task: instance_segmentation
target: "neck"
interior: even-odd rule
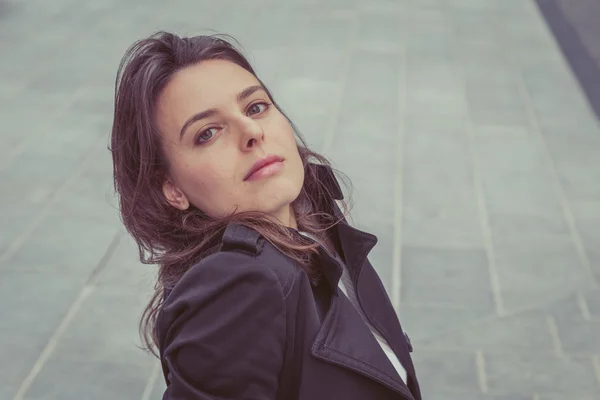
[[[291,204],[282,209],[279,213],[273,215],[277,220],[285,226],[290,228],[297,229],[297,223],[294,211]]]

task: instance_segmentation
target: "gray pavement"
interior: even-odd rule
[[[0,7],[0,299],[0,399],[159,399],[164,386],[157,361],[138,349],[137,321],[152,285],[154,270],[138,263],[132,241],[122,232],[111,190],[111,162],[106,148],[110,126],[114,76],[120,56],[132,41],[161,28],[185,34],[203,33],[206,28],[233,34],[242,42],[259,72],[312,145],[330,157],[353,181],[354,219],[359,227],[375,232],[381,240],[371,256],[415,345],[414,357],[426,400],[581,400],[600,399],[600,127],[534,3],[528,0],[306,0],[140,1],[11,0]]]

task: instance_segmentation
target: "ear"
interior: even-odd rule
[[[187,197],[183,192],[171,179],[167,179],[163,184],[163,193],[167,200],[170,205],[182,211],[188,209],[190,205],[189,201]]]

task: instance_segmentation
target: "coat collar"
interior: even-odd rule
[[[376,381],[401,395],[407,400],[414,400],[407,385],[401,380],[393,366],[353,304],[337,289],[343,266],[322,246],[320,251],[323,274],[333,294],[329,308],[311,348],[312,355],[320,360],[346,368]],[[369,321],[387,341],[398,357],[412,380],[416,383],[416,377],[405,340],[394,310],[375,271],[368,261],[367,256],[378,241],[374,235],[359,230],[349,225],[334,201],[343,199],[343,194],[331,169],[327,166],[311,164],[309,168],[314,168],[318,178],[324,184],[327,194],[321,201],[326,201],[325,207],[341,220],[333,229],[338,240],[360,304]],[[244,251],[259,252],[261,248],[257,233],[251,234],[248,228],[234,224],[227,227],[224,237],[224,245],[231,244]]]
[[[346,368],[372,379],[411,400],[413,399],[408,388],[398,375],[395,369],[360,314],[348,298],[335,287],[337,293],[331,296],[330,305],[316,338],[311,349],[312,355],[320,360]],[[342,272],[341,267],[329,254],[321,252],[321,260],[323,269],[327,279],[337,282]],[[404,366],[406,357],[399,357]],[[388,341],[392,345],[388,336],[381,332]]]
[[[339,295],[338,284],[342,274],[341,267],[328,253],[322,251],[321,256],[324,275],[334,294],[330,307],[312,349],[314,356],[323,360],[346,367],[372,378],[403,395],[408,399],[413,398],[406,384],[399,379],[397,372],[354,307],[346,297]],[[385,338],[400,360],[410,379],[417,383],[415,372],[404,333],[397,318],[396,313],[376,272],[367,259],[368,255],[377,243],[377,237],[350,226],[333,200],[342,200],[343,194],[330,167],[317,165],[319,179],[327,185],[332,198],[329,203],[329,211],[342,220],[333,229],[343,252],[345,264],[351,276],[359,303],[372,326]],[[351,329],[353,335],[347,335]]]

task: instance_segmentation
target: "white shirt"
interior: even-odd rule
[[[360,315],[367,326],[370,330],[402,380],[406,385],[407,381],[407,373],[397,356],[391,348],[385,338],[383,338],[379,332],[370,324],[363,311],[359,303],[355,292],[354,285],[352,281],[348,270],[345,264],[336,257],[343,268],[342,276],[339,281],[338,286],[353,305]],[[300,232],[301,234],[314,240],[312,236],[304,232]]]

